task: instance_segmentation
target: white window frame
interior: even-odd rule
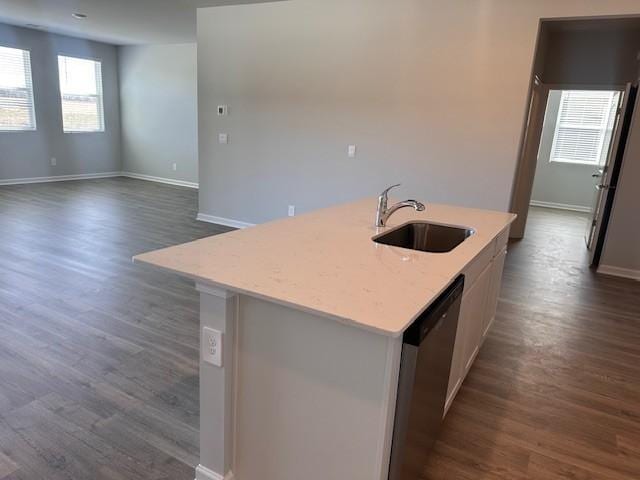
[[[549,163],[556,163],[597,166],[601,165],[601,161],[605,144],[605,140],[612,124],[612,115],[615,119],[616,111],[614,106],[617,106],[621,93],[616,90],[606,90],[610,94],[609,107],[608,109],[609,115],[605,116],[599,126],[593,126],[573,124],[561,124],[560,117],[565,103],[569,94],[577,89],[571,90],[562,90],[560,103],[556,119],[553,138],[552,146],[549,158]],[[597,161],[581,161],[557,156],[556,153],[558,134],[561,128],[568,128],[590,130],[598,130],[600,133],[598,148]],[[600,92],[603,90],[592,90],[595,92]]]
[[[26,87],[22,87],[4,88],[0,87],[0,91],[5,90],[10,92],[13,91],[20,91],[26,93],[27,97],[30,101],[29,110],[31,125],[27,127],[19,126],[0,126],[0,132],[29,132],[37,130],[37,126],[35,108],[35,100],[33,88],[33,84],[31,62],[31,54],[30,50],[9,45],[2,44],[1,47],[22,51],[25,67],[24,74]]]
[[[70,58],[94,62],[96,70],[96,89],[99,93],[94,95],[80,94],[64,94],[62,91],[62,85],[59,83],[61,118],[63,129],[63,133],[71,133],[75,134],[84,133],[105,133],[104,107],[102,73],[102,61],[99,59],[86,57],[82,57],[70,55],[58,54],[56,58],[58,62],[58,78],[60,78],[59,64],[60,58]],[[98,129],[93,130],[75,129],[67,129],[64,125],[64,112],[63,103],[66,97],[73,97],[96,98],[97,102],[99,126]]]

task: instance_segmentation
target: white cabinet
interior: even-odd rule
[[[475,259],[467,268],[465,272],[465,291],[463,295],[449,381],[445,414],[448,410],[476,357],[495,316],[502,276],[506,255],[506,246],[507,236],[501,234],[487,255],[485,251]]]
[[[488,295],[487,296],[487,311],[485,317],[485,322],[483,328],[483,338],[486,336],[495,318],[500,290],[501,286],[503,273],[507,252],[506,247],[503,247],[496,257],[493,259],[491,270],[491,277]]]

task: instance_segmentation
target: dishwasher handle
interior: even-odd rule
[[[458,299],[462,295],[464,288],[464,275],[460,275],[445,291],[445,292],[418,317],[405,332],[403,338],[403,343],[419,346],[427,335],[433,330],[441,327],[442,323],[447,320],[449,309]]]

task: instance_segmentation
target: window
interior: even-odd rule
[[[0,46],[0,131],[36,130],[30,56],[30,51]]]
[[[59,78],[64,132],[104,132],[101,62],[92,60],[63,56],[58,56]]]
[[[568,163],[598,165],[604,163],[607,154],[616,113],[620,93],[616,91],[590,91],[566,90],[562,91],[552,147],[550,161]]]

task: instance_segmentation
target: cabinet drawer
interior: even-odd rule
[[[483,249],[480,254],[467,265],[463,271],[465,278],[465,291],[469,291],[476,281],[479,276],[489,264],[495,255],[494,248],[494,242],[491,242],[488,246]]]
[[[496,238],[495,243],[494,255],[500,254],[507,244],[509,239],[510,227],[506,227]]]

